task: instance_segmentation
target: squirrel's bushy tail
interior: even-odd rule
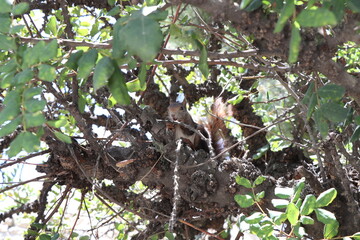
[[[230,130],[226,127],[224,119],[232,116],[233,112],[232,111],[232,105],[224,103],[223,98],[216,98],[214,102],[211,107],[211,113],[208,117],[207,121],[206,126],[208,132],[211,137],[212,146],[216,155],[222,152],[228,146],[229,142]]]

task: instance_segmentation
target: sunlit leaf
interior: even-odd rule
[[[316,206],[317,208],[327,206],[336,198],[337,194],[337,190],[335,188],[331,188],[321,193],[316,200]]]
[[[54,80],[56,77],[56,72],[55,68],[51,66],[46,64],[43,64],[38,67],[39,71],[38,75],[39,79],[50,82]]]
[[[243,195],[237,194],[234,196],[234,200],[238,203],[240,207],[245,208],[252,206],[255,203],[253,199],[250,195]]]
[[[319,8],[315,9],[303,9],[297,17],[296,20],[302,27],[319,27],[327,25],[335,25],[337,24],[337,20],[335,14],[331,11],[325,8]]]
[[[108,57],[102,57],[104,58],[100,59],[96,66],[94,70],[93,83],[94,91],[96,91],[107,84],[109,79],[112,75],[115,69],[111,59]]]

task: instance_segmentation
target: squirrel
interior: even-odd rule
[[[192,130],[193,129],[197,130],[206,138],[210,137],[211,141],[211,145],[213,149],[215,154],[217,155],[225,149],[229,138],[229,131],[226,127],[223,119],[227,117],[232,116],[232,110],[231,106],[224,103],[221,98],[217,98],[214,102],[211,107],[211,114],[208,115],[205,122],[197,123],[195,122],[186,108],[186,103],[185,99],[182,103],[177,102],[173,102],[169,104],[168,111],[169,119],[172,121],[178,121],[185,124],[189,126],[189,127],[182,126],[178,124],[174,126],[170,126],[167,128],[174,128],[175,136],[175,140],[182,138],[186,142],[195,150],[203,149],[208,152],[210,152],[207,142],[197,133]]]

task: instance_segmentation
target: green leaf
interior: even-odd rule
[[[293,195],[292,202],[297,202],[300,197],[301,193],[305,186],[305,178],[302,178],[296,185],[294,189],[294,193]]]
[[[252,214],[248,217],[246,217],[244,221],[249,224],[254,224],[258,223],[264,218],[264,214],[263,214],[260,212],[256,212]]]
[[[38,52],[39,62],[44,62],[56,57],[58,52],[58,45],[57,40],[53,40],[44,47],[40,46],[38,50],[35,45],[34,50],[34,52],[36,48],[36,51],[39,50]]]
[[[10,147],[7,153],[9,157],[12,157],[16,155],[23,149],[28,152],[33,152],[38,150],[40,145],[40,141],[39,137],[29,132],[22,132],[11,142]]]
[[[302,215],[308,215],[312,213],[316,206],[316,199],[314,195],[307,195],[305,198],[303,203],[300,209],[301,216]]]
[[[337,23],[337,19],[334,13],[331,11],[325,8],[318,8],[316,9],[305,9],[297,16],[296,21],[303,27],[319,27],[327,25],[336,25]]]
[[[234,199],[238,204],[241,208],[246,208],[251,206],[255,203],[252,197],[249,195],[248,194],[244,195],[236,194],[234,197]]]
[[[304,97],[301,102],[306,105],[309,105],[311,96],[312,96],[315,90],[315,83],[313,82],[311,82],[306,92]]]
[[[140,67],[140,71],[138,77],[140,81],[141,88],[146,88],[146,74],[147,72],[146,67],[146,63],[142,63]]]
[[[37,240],[51,240],[51,236],[47,234],[43,234],[39,235],[39,236]]]
[[[320,208],[316,208],[315,211],[317,218],[319,221],[325,224],[330,224],[337,220],[336,219],[335,215],[329,211]]]
[[[18,92],[16,91],[10,91],[6,96],[4,100],[5,107],[0,111],[0,124],[2,124],[6,121],[14,119],[20,112],[20,96]]]
[[[322,98],[335,100],[340,100],[345,94],[345,88],[341,86],[333,84],[328,84],[318,89],[318,95]]]
[[[17,46],[15,42],[15,39],[11,37],[0,34],[0,50],[6,50],[4,51],[14,50],[18,47]]]
[[[60,132],[56,131],[54,131],[54,136],[55,134],[56,138],[63,142],[70,144],[72,143],[72,141],[70,137]]]
[[[55,36],[57,36],[57,21],[55,16],[51,16],[49,19],[47,24],[46,27],[47,32],[50,33],[50,32]]]
[[[121,32],[125,24],[128,17],[123,17],[125,18],[119,18],[115,24],[114,24],[112,48],[112,54],[113,58],[118,59],[122,58],[124,56],[125,52],[124,40],[123,39],[124,37],[122,33]]]
[[[329,224],[325,224],[324,229],[324,238],[326,239],[330,239],[334,237],[338,234],[339,222],[337,221],[335,221]]]
[[[354,12],[360,13],[360,2],[357,0],[348,0],[347,2],[348,8]]]
[[[121,72],[119,68],[115,65],[115,69],[114,72],[110,78],[108,83],[108,87],[111,93],[118,104],[123,105],[128,105],[131,103],[131,99],[128,92],[127,86],[125,83],[125,79],[122,72]]]
[[[243,9],[247,7],[252,0],[242,0],[240,5],[240,9]]]
[[[109,79],[112,75],[113,74],[115,69],[112,60],[108,57],[102,57],[104,58],[100,59],[96,66],[94,71],[93,82],[94,91],[96,91],[107,84]]]
[[[352,234],[354,235],[350,236],[356,240],[360,240],[360,232],[356,232],[358,233]]]
[[[23,71],[16,74],[13,80],[16,85],[20,85],[23,84],[30,82],[30,80],[32,80],[34,76],[32,69],[28,68],[24,70]]]
[[[33,99],[29,99],[24,102],[24,107],[27,112],[33,112],[42,111],[44,108],[46,104],[46,101],[44,100]]]
[[[0,23],[1,21],[0,28],[0,32],[4,33],[8,33],[10,31],[11,21],[9,14],[5,13],[0,13]]]
[[[261,175],[257,177],[253,183],[253,185],[254,187],[263,183],[266,179],[266,177]]]
[[[350,139],[350,142],[353,142],[359,139],[360,135],[360,125],[358,125],[354,131]]]
[[[47,121],[47,124],[52,127],[57,128],[59,128],[65,126],[67,124],[67,120],[63,118],[60,119]]]
[[[289,202],[288,200],[282,199],[272,199],[271,201],[274,207],[280,209],[286,208],[288,206]]]
[[[292,226],[293,224],[293,226],[297,224],[299,216],[299,210],[294,203],[290,202],[288,206],[287,207],[286,214],[289,221]]]
[[[5,125],[1,126],[0,131],[0,137],[2,137],[10,134],[15,131],[17,127],[21,124],[21,116],[17,116],[17,117]]]
[[[274,191],[274,194],[278,197],[284,199],[288,199],[294,194],[294,190],[293,188],[285,187],[276,187]]]
[[[321,193],[316,200],[316,208],[327,206],[336,198],[337,194],[337,190],[335,188],[331,188]]]
[[[257,9],[262,6],[262,0],[252,0],[252,1],[244,10],[248,12],[251,12]]]
[[[26,89],[23,93],[23,97],[25,101],[26,100],[33,98],[33,97],[41,94],[43,89],[40,87],[32,87],[34,88],[30,88]]]
[[[329,102],[330,103],[325,103],[321,105],[319,109],[324,117],[330,121],[335,122],[340,122],[345,121],[348,113],[348,109],[345,108],[340,105],[340,104]]]
[[[155,58],[159,51],[163,40],[163,36],[160,27],[159,23],[152,18],[148,16],[143,15],[142,10],[138,10],[140,11],[135,12],[130,16],[129,20],[124,27],[121,27],[118,33],[120,35],[119,38],[123,41],[119,44],[124,44],[125,49],[127,49],[130,54],[139,56],[144,62],[150,62]],[[118,45],[113,47],[119,47]]]
[[[24,124],[24,128],[28,128],[40,126],[44,123],[46,122],[46,120],[42,113],[43,112],[37,112],[33,113],[28,113],[24,114],[24,118],[25,122]]]
[[[209,73],[209,69],[207,59],[208,56],[206,46],[202,45],[201,50],[201,52],[199,62],[199,68],[201,72],[205,78],[208,78]]]
[[[126,81],[126,86],[129,92],[131,92],[144,91],[146,89],[146,85],[145,87],[141,87],[141,84],[139,79],[138,78],[131,81],[127,82]]]
[[[322,113],[321,109],[320,109],[314,112],[314,120],[317,128],[323,138],[327,136],[329,130],[329,126],[325,118]]]
[[[65,66],[66,66],[71,69],[76,70],[78,67],[78,62],[80,58],[81,58],[83,54],[83,50],[80,50],[76,52],[71,54],[68,60],[65,64]]]
[[[311,120],[310,119],[314,111],[317,104],[318,104],[318,100],[316,92],[315,94],[314,92],[311,96],[308,108],[307,115],[307,120]]]
[[[25,2],[20,2],[20,3],[14,6],[12,10],[12,14],[16,16],[16,15],[20,15],[25,13],[29,11],[29,3]]]
[[[0,0],[0,13],[7,13],[11,12],[11,6],[7,0]]]
[[[285,4],[282,9],[278,20],[276,24],[274,32],[276,33],[281,32],[287,21],[293,14],[295,10],[295,5],[294,0],[287,0],[289,1],[285,1]]]
[[[314,219],[310,218],[312,217],[305,216],[301,216],[300,218],[300,222],[303,224],[314,224]]]
[[[55,68],[51,66],[46,64],[43,64],[38,67],[39,71],[38,75],[39,79],[46,81],[51,82],[56,78],[56,72]]]
[[[243,177],[237,176],[236,177],[235,179],[237,184],[243,186],[247,188],[252,188],[252,186],[251,182],[247,179]]]
[[[0,66],[0,72],[3,72],[8,73],[13,71],[16,70],[17,66],[18,66],[16,61],[15,59],[11,59],[11,60],[7,62]]]
[[[295,236],[302,238],[306,233],[305,229],[298,223],[294,228],[294,232]]]
[[[300,29],[298,26],[298,24],[294,23],[292,26],[290,42],[289,55],[288,60],[290,63],[294,63],[297,61],[300,50],[301,40]]]
[[[89,75],[93,69],[93,68],[98,57],[98,53],[96,49],[92,49],[87,52],[79,59],[78,66],[78,71],[77,78],[80,79],[86,79]]]
[[[255,200],[258,201],[260,201],[263,197],[264,199],[265,193],[265,191],[262,191],[258,193],[255,195]]]

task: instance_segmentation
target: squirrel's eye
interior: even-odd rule
[[[180,110],[184,110],[183,105],[182,107],[181,105]]]

